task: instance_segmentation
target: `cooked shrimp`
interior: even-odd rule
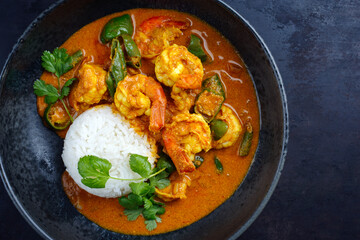
[[[185,199],[186,197],[186,192],[187,188],[191,183],[191,179],[186,175],[180,175],[176,172],[174,172],[169,178],[171,182],[170,181],[170,185],[163,189],[160,189],[156,188],[155,190],[156,196],[167,202],[172,201],[178,199]]]
[[[197,94],[199,94],[201,90],[200,88],[198,89],[184,89],[174,86],[173,87],[171,93],[171,97],[174,101],[174,103],[179,111],[182,112],[189,112],[189,111],[193,105],[194,105]]]
[[[73,88],[70,94],[69,99],[70,105],[77,111],[82,110],[86,110],[90,105],[98,103],[103,99],[105,94],[107,90],[107,86],[105,81],[106,71],[101,67],[97,65],[91,64],[83,64],[80,68],[78,72],[78,77],[79,81],[77,85]]]
[[[129,119],[133,119],[139,116],[143,115],[150,116],[150,124],[149,129],[153,132],[158,132],[164,126],[165,120],[165,113],[167,101],[161,84],[156,81],[152,78],[141,74],[138,74],[133,76],[126,76],[124,80],[119,83],[116,90],[114,98],[115,105],[122,115]]]
[[[192,161],[194,160],[195,154],[203,150],[208,151],[211,147],[211,135],[210,128],[201,115],[197,114],[182,113],[173,117],[172,122],[169,124],[165,125],[162,136],[166,151],[171,158],[179,174],[183,174],[194,171],[195,167]]]
[[[202,64],[200,59],[188,51],[186,47],[175,44],[165,49],[156,59],[155,64],[155,71],[157,79],[165,85],[170,87],[174,86],[185,89],[196,89],[201,87],[202,80],[204,72]]]
[[[155,57],[161,53],[165,48],[167,48],[174,39],[182,35],[182,30],[186,29],[189,25],[185,22],[172,20],[170,17],[164,16],[158,16],[147,19],[140,26],[134,37],[136,43],[141,52],[142,57],[147,58],[151,58]]]
[[[233,145],[238,139],[242,130],[242,126],[239,119],[229,107],[223,105],[220,110],[215,119],[220,119],[224,121],[228,124],[228,129],[225,135],[222,137],[217,141],[213,141],[212,145],[213,147],[214,148],[219,149],[229,147]]]

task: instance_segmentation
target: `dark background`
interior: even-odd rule
[[[287,158],[279,183],[268,204],[258,218],[239,239],[360,239],[360,78],[360,0],[354,0],[270,0],[224,0],[242,15],[257,31],[267,44],[278,66],[283,79],[288,101],[290,128],[290,135]],[[14,44],[29,24],[44,10],[56,1],[52,0],[24,0],[18,1],[0,0],[0,67],[3,65]],[[40,238],[21,216],[9,198],[2,183],[0,186],[0,239],[36,239]]]

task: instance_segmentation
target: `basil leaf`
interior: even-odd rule
[[[141,176],[146,178],[147,177],[151,174],[151,165],[148,160],[148,157],[146,157],[139,155],[135,154],[131,154],[130,157],[130,166],[131,170],[137,173]]]
[[[135,221],[142,212],[144,210],[141,208],[137,209],[130,210],[128,209],[124,210],[124,212],[127,217],[128,221]]]
[[[109,175],[109,171],[112,166],[110,162],[108,160],[97,157],[95,156],[90,155],[80,158],[80,159],[78,163],[78,168],[79,174],[84,178],[81,180],[83,184],[91,188],[104,188],[107,181],[110,177]]]
[[[154,230],[157,226],[157,224],[155,220],[145,220],[146,228],[149,232],[150,231]]]
[[[129,185],[133,193],[138,195],[140,196],[144,196],[150,192],[151,190],[151,186],[147,183],[142,182],[136,183],[133,182],[129,184]]]

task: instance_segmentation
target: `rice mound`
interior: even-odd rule
[[[88,155],[92,155],[106,159],[111,162],[112,166],[109,172],[111,177],[123,178],[127,179],[140,178],[141,176],[131,170],[129,163],[130,154],[135,153],[143,156],[147,156],[150,163],[154,166],[155,154],[154,147],[147,140],[147,135],[141,136],[134,131],[129,124],[120,114],[113,112],[111,106],[107,105],[102,105],[87,110],[74,120],[67,133],[65,138],[62,156],[66,169],[70,175],[78,185],[89,193],[102,197],[112,198],[121,196],[131,192],[129,185],[130,181],[124,181],[109,179],[106,184],[105,188],[100,189],[90,188],[84,185],[81,181],[82,178],[78,171],[78,162],[81,157]]]

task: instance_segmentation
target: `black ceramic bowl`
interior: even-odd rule
[[[4,66],[1,77],[0,124],[1,177],[9,194],[17,208],[33,228],[45,239],[136,239],[142,238],[157,239],[193,239],[215,239],[236,238],[254,221],[266,204],[278,181],[284,162],[288,132],[288,123],[286,99],[280,75],[268,49],[252,27],[237,13],[220,1],[203,1],[199,0],[179,1],[156,0],[150,1],[134,0],[130,1],[108,0],[68,0],[52,6],[35,20],[21,37]],[[138,7],[173,9],[190,13],[202,19],[220,31],[238,50],[253,77],[254,84],[258,95],[261,112],[261,127],[259,144],[255,158],[245,179],[233,196],[209,215],[185,228],[165,234],[147,237],[123,235],[103,229],[85,218],[73,207],[62,189],[61,178],[64,168],[61,157],[63,142],[54,132],[44,127],[36,109],[36,99],[32,89],[33,82],[42,72],[40,57],[43,50],[53,49],[61,44],[76,31],[85,25],[108,14]]]

